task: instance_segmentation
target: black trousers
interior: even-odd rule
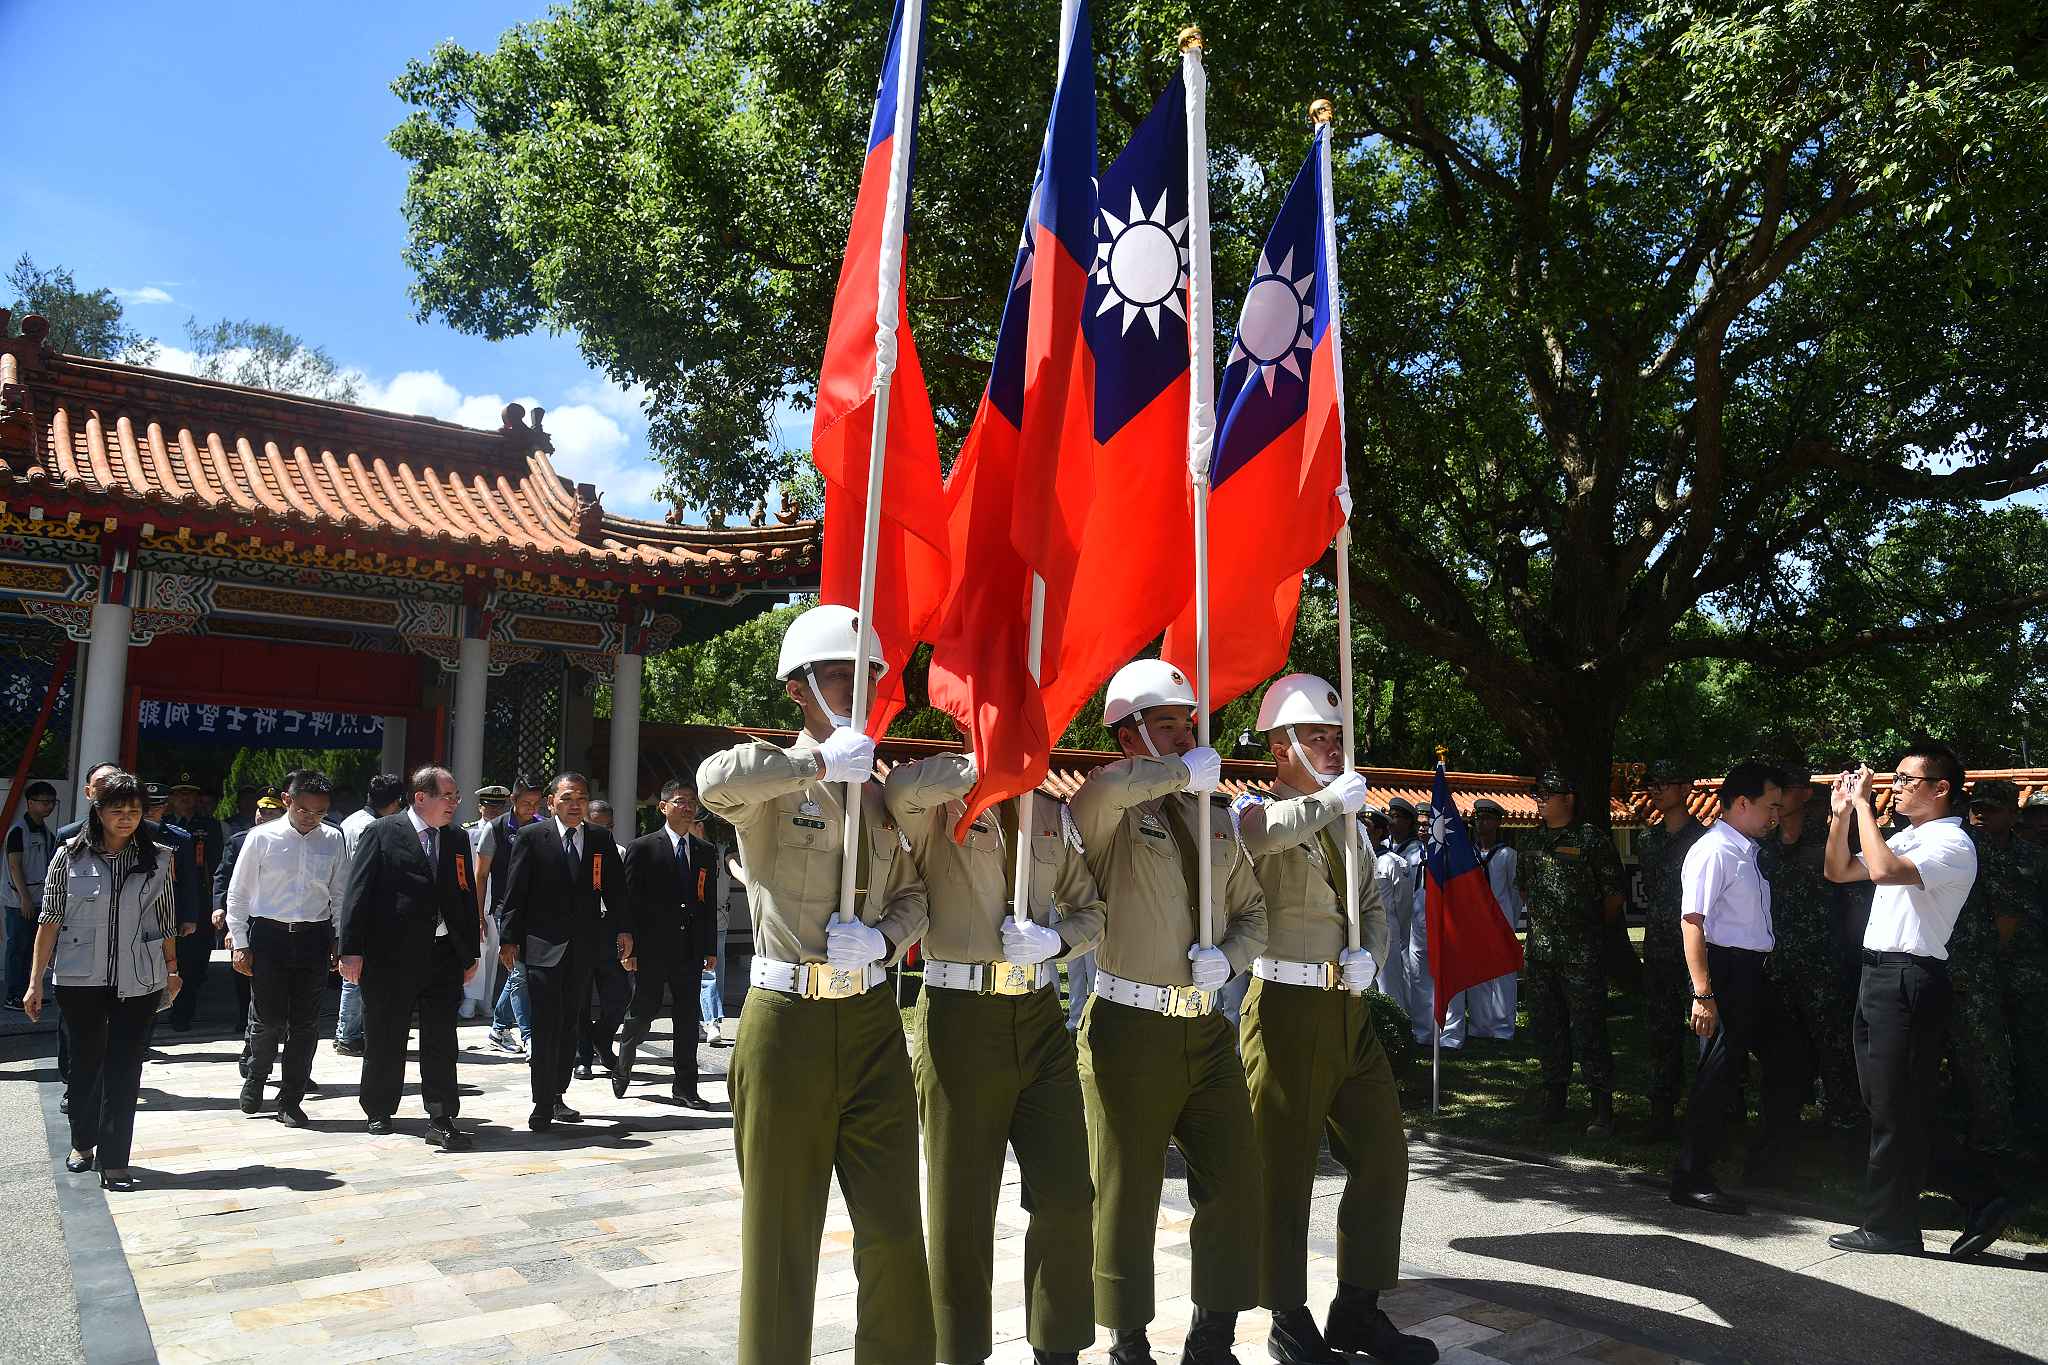
[[[67,1095],[72,1148],[82,1152],[96,1149],[101,1170],[120,1170],[128,1167],[144,1056],[162,992],[121,1000],[112,988],[58,985],[56,991],[68,1061]]]
[[[200,925],[193,933],[179,937],[176,944],[176,959],[182,982],[181,990],[167,1012],[167,1021],[173,1028],[181,1030],[189,1027],[195,1015],[202,986],[208,973],[214,944],[214,931],[209,923]]]
[[[1862,1206],[1864,1228],[1892,1237],[1920,1238],[1919,1195],[1929,1184],[1953,1198],[1969,1216],[1998,1193],[1996,1183],[1935,1118],[1941,1056],[1953,994],[1946,962],[1907,954],[1864,952],[1853,1038],[1859,1078],[1871,1122],[1871,1141]]]
[[[1765,952],[1707,944],[1709,978],[1717,1009],[1716,1032],[1700,1041],[1697,1067],[1685,1113],[1680,1149],[1673,1175],[1674,1185],[1686,1188],[1712,1186],[1714,1161],[1719,1157],[1749,1056],[1755,1054],[1761,1064],[1764,1141],[1782,1140],[1796,1126],[1798,1111],[1797,1066],[1790,1066],[1772,1026],[1774,1010],[1764,972]]]
[[[580,1028],[577,1061],[582,1064],[591,1064],[594,1059],[611,1055],[622,1023],[626,1016],[634,989],[633,974],[627,972],[614,952],[597,954],[592,965],[591,1001]]]
[[[619,1040],[623,1061],[643,1044],[663,1007],[665,992],[672,998],[671,1016],[674,1030],[672,1089],[679,1094],[696,1095],[701,959],[691,954],[687,944],[679,944],[674,950],[640,951],[634,989]]]
[[[534,1105],[554,1105],[568,1090],[584,1019],[588,1018],[594,966],[600,949],[592,939],[567,943],[557,964],[543,967],[527,959],[526,978],[532,1033],[529,1062],[531,1092]]]
[[[366,956],[359,985],[364,1011],[364,1051],[359,1103],[368,1119],[392,1117],[402,1097],[408,1039],[415,1010],[418,1016],[420,1087],[423,1106],[431,1117],[454,1119],[460,1111],[457,1083],[457,1019],[463,992],[465,964],[448,938],[435,938],[429,948],[397,954]]]
[[[250,1063],[245,1087],[259,1093],[280,1051],[282,1059],[278,1104],[296,1104],[303,1098],[318,1040],[318,1012],[330,967],[333,933],[331,921],[309,922],[298,928],[280,921],[253,916],[250,922],[252,1023],[249,1042]]]

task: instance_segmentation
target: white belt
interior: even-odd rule
[[[927,959],[924,965],[924,981],[927,986],[986,995],[1013,996],[1026,995],[1054,984],[1057,976],[1050,963],[1042,962],[1026,966],[1007,962],[961,963]]]
[[[870,963],[863,969],[840,969],[825,963],[789,963],[756,956],[752,959],[750,977],[751,985],[813,999],[840,999],[858,996],[886,980],[886,969],[879,963]]]
[[[1216,992],[1202,990],[1193,986],[1163,986],[1126,980],[1098,967],[1093,984],[1093,993],[1111,1002],[1177,1018],[1199,1018],[1209,1014],[1214,1010]]]
[[[1254,960],[1252,970],[1259,979],[1278,984],[1333,990],[1340,989],[1344,982],[1337,964],[1330,962],[1299,962],[1273,958],[1259,957]]]

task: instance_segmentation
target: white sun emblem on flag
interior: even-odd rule
[[[1449,825],[1447,817],[1443,813],[1438,813],[1433,816],[1431,823],[1432,842],[1438,844],[1443,843],[1447,836]]]
[[[1248,357],[1255,365],[1269,395],[1273,391],[1277,372],[1284,371],[1298,379],[1304,377],[1297,353],[1309,350],[1310,332],[1314,319],[1314,269],[1297,279],[1292,277],[1292,251],[1291,246],[1276,267],[1269,262],[1263,250],[1245,301],[1227,365]]]
[[[1186,322],[1181,296],[1188,279],[1187,218],[1171,223],[1164,218],[1169,193],[1162,188],[1159,203],[1148,212],[1133,189],[1126,218],[1121,221],[1105,207],[1100,210],[1102,222],[1091,280],[1107,289],[1096,315],[1101,316],[1122,305],[1122,330],[1126,333],[1141,314],[1149,322],[1156,338],[1162,337],[1161,310],[1167,310]]]

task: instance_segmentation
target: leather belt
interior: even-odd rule
[[[886,970],[880,963],[870,963],[863,969],[840,969],[825,963],[788,963],[755,956],[751,963],[750,978],[751,985],[811,999],[835,1000],[856,997],[886,980]]]
[[[292,933],[310,932],[316,930],[328,930],[332,928],[332,919],[320,919],[287,921],[265,916],[251,916],[252,933],[254,924],[259,922],[270,924],[274,930]]]
[[[1163,986],[1126,980],[1099,968],[1094,979],[1093,994],[1112,1002],[1175,1018],[1200,1018],[1212,1013],[1215,1007],[1216,992],[1202,990],[1193,986]]]
[[[927,960],[924,965],[924,981],[926,986],[985,995],[1024,996],[1054,984],[1057,976],[1050,963],[1043,962],[1026,966],[1007,962],[967,963]]]
[[[1344,983],[1338,965],[1332,962],[1300,962],[1260,956],[1253,961],[1253,974],[1260,979],[1278,984],[1330,990],[1340,989]]]

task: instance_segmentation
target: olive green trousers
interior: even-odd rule
[[[1260,1305],[1276,1310],[1306,1306],[1307,1243],[1319,1148],[1326,1132],[1331,1152],[1348,1173],[1337,1216],[1337,1275],[1340,1282],[1371,1291],[1396,1285],[1407,1176],[1407,1146],[1397,1086],[1373,1025],[1370,1005],[1347,991],[1276,984],[1254,978],[1245,1003],[1241,1025],[1253,1120],[1266,1187],[1259,1292]]]
[[[886,986],[839,1001],[810,1000],[756,987],[746,996],[730,1071],[736,1151],[742,1186],[741,1272],[738,1353],[739,1365],[787,1365],[811,1359],[812,1317],[830,1181],[835,1171],[852,1223],[857,1298],[854,1360],[862,1365],[932,1365],[936,1353],[918,1187],[916,1100],[900,1013]]]
[[[1006,1146],[1015,1148],[1029,1221],[1022,1249],[1028,1342],[1046,1351],[1080,1351],[1093,1344],[1091,1211],[1092,1189],[1077,1054],[1056,990],[1042,989],[1020,997],[926,988],[920,1004],[913,1064],[925,1145],[933,1310],[940,1361],[976,1365],[993,1351],[991,1311],[996,1220]]]
[[[1217,1312],[1247,1310],[1256,1304],[1261,1182],[1245,1076],[1229,1021],[1220,1014],[1181,1020],[1097,998],[1089,999],[1081,1029],[1081,1073],[1095,1189],[1095,1310],[1097,1322],[1114,1329],[1144,1327],[1155,1312],[1154,1248],[1169,1138],[1183,1155],[1194,1214],[1190,1230],[1191,1294],[1194,1305]]]

